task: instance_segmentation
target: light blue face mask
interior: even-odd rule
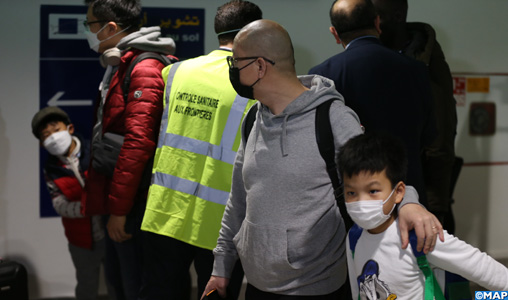
[[[131,27],[129,26],[113,35],[103,40],[102,41],[97,38],[98,34],[109,24],[105,24],[97,33],[92,33],[92,32],[88,30],[84,32],[90,47],[92,50],[98,53],[99,51],[99,46],[102,42],[106,41],[123,32],[127,30],[127,29]]]

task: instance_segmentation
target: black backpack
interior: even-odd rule
[[[144,52],[139,55],[132,61],[127,69],[123,84],[122,85],[122,89],[124,97],[124,101],[127,102],[130,84],[131,82],[131,74],[136,64],[145,59],[155,59],[167,66],[174,63],[180,61],[175,56],[169,55],[164,55],[160,53],[152,52]],[[143,171],[142,179],[140,185],[140,189],[144,190],[148,188],[151,182],[151,178],[154,158],[153,155],[147,162],[145,169]]]
[[[345,205],[341,179],[339,178],[335,161],[335,148],[333,135],[329,115],[329,110],[332,102],[339,99],[331,99],[319,105],[316,109],[315,125],[316,139],[321,156],[325,160],[327,172],[331,180],[334,191],[335,198],[346,227],[346,231],[347,233],[353,224],[354,224],[347,212]],[[244,135],[246,143],[256,118],[257,109],[257,105],[254,105],[249,111],[246,116],[245,119]]]
[[[136,64],[145,59],[155,59],[167,66],[178,61],[176,57],[169,55],[167,56],[160,53],[152,52],[144,52],[139,55],[132,61],[127,69],[124,81],[122,85],[122,89],[124,96],[124,100],[127,101],[131,79],[131,74]]]

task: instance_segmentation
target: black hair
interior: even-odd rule
[[[141,5],[139,0],[85,0],[85,4],[91,7],[93,15],[99,20],[105,20],[104,24],[110,21],[113,21],[117,23],[123,28],[129,27],[128,32],[138,31],[140,23]]]
[[[340,148],[338,156],[339,173],[343,176],[351,177],[362,172],[373,173],[377,173],[386,170],[386,174],[391,183],[393,188],[398,182],[406,180],[407,168],[407,156],[405,144],[398,138],[390,134],[383,132],[370,132],[353,137]]]
[[[218,37],[220,45],[226,44],[233,41],[239,30],[251,22],[262,19],[262,11],[257,5],[248,1],[234,0],[224,4],[218,8],[215,18],[214,25],[215,33],[220,34]],[[226,32],[234,30],[236,31],[222,34],[221,33]]]
[[[365,30],[375,29],[375,21],[377,14],[372,2],[369,0],[364,0],[357,4],[355,6],[351,11],[347,11],[334,9],[335,4],[341,0],[336,0],[332,5],[330,12],[330,18],[332,25],[341,39],[347,43],[360,35],[358,34]]]
[[[67,127],[70,123],[70,119],[63,116],[55,114],[50,114],[42,119],[37,126],[35,133],[37,138],[40,139],[41,132],[45,129],[48,124],[54,122],[63,122]]]
[[[385,0],[383,1],[379,1],[374,4],[376,11],[380,16],[383,23],[393,24],[400,23],[405,23],[406,21],[408,8],[408,4],[407,0]]]

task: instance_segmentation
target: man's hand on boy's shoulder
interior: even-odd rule
[[[425,254],[433,250],[438,238],[444,243],[444,238],[443,227],[436,217],[419,204],[409,203],[400,208],[399,215],[399,224],[401,236],[402,248],[406,249],[409,243],[409,231],[414,229],[417,237],[417,250],[419,251],[423,250]]]

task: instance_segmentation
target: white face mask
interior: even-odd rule
[[[72,142],[72,137],[67,129],[64,131],[59,131],[52,134],[44,140],[43,145],[47,151],[51,154],[56,156],[60,156],[66,154],[70,147]]]
[[[89,45],[92,50],[96,52],[99,52],[99,45],[103,42],[108,40],[121,33],[122,32],[126,31],[130,26],[129,26],[113,35],[103,40],[102,41],[97,38],[98,34],[109,24],[105,24],[97,33],[93,33],[89,30],[86,30],[84,33],[87,39]]]
[[[395,207],[395,203],[393,206],[389,213],[390,214],[385,215],[383,211],[383,205],[390,199],[396,189],[394,188],[386,200],[361,200],[353,202],[346,202],[346,207],[349,214],[351,218],[356,224],[364,229],[369,230],[378,227],[388,220]]]

